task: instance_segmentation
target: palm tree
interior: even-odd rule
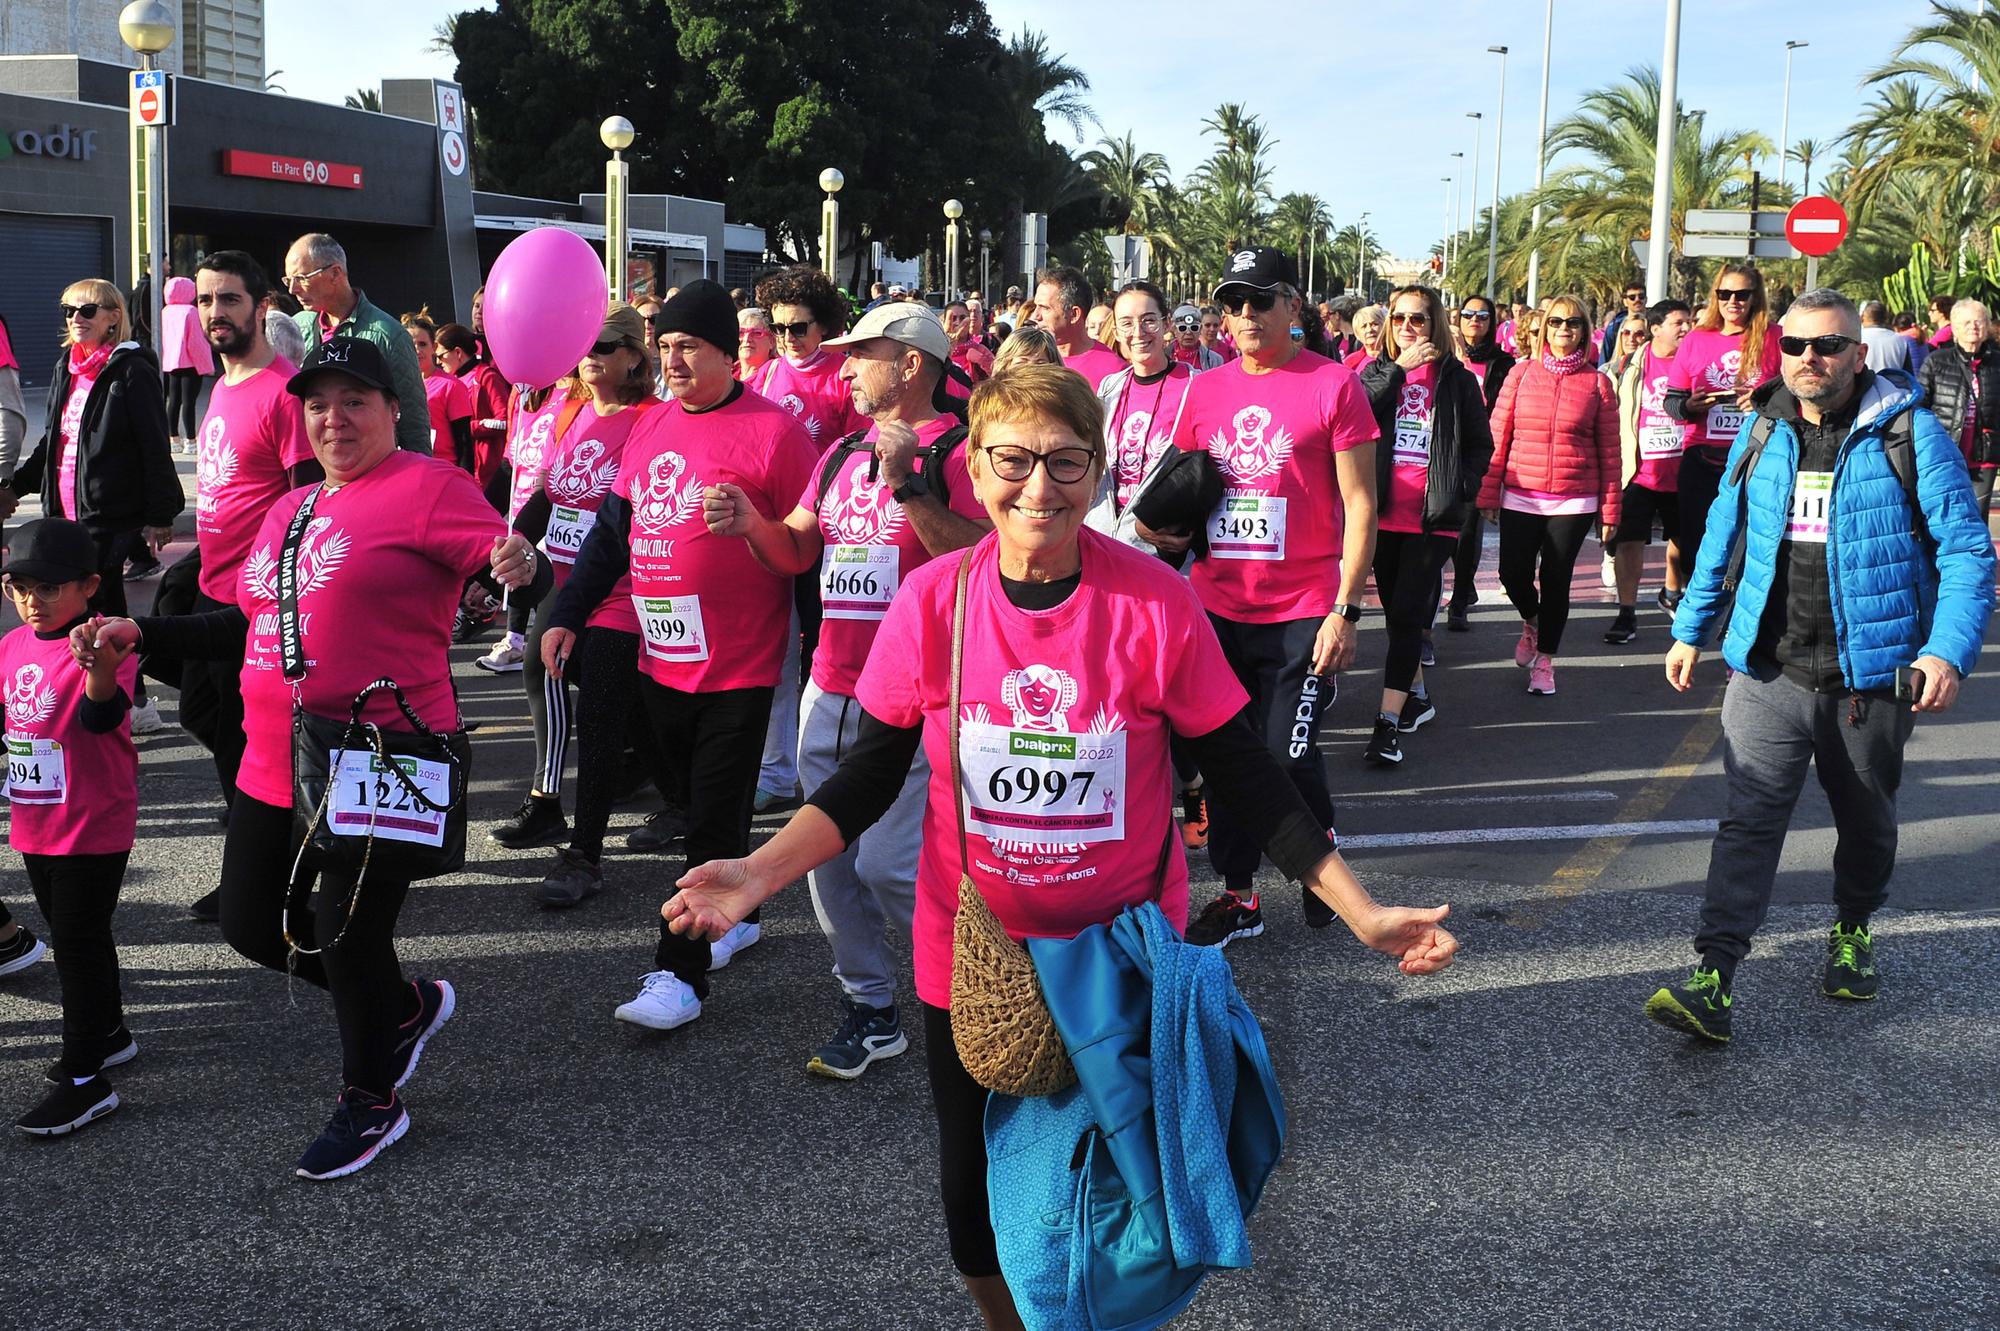
[[[1293,192],[1280,198],[1269,220],[1274,239],[1291,247],[1300,278],[1310,286],[1314,279],[1312,273],[1320,265],[1311,261],[1326,253],[1332,221],[1323,201],[1315,195]]]
[[[1083,154],[1079,161],[1115,214],[1123,214],[1122,227],[1128,234],[1147,235],[1156,224],[1160,210],[1160,188],[1168,173],[1168,163],[1161,153],[1139,150],[1131,132],[1120,138],[1103,137],[1099,147]]]
[[[383,109],[379,89],[363,87],[344,97],[344,106],[349,109],[355,109],[377,113],[381,113]]]
[[[1000,76],[1016,119],[1025,131],[1030,131],[1036,140],[1044,136],[1047,119],[1053,118],[1067,126],[1081,145],[1086,127],[1100,124],[1084,95],[1091,89],[1088,77],[1079,69],[1067,63],[1066,58],[1050,53],[1046,36],[1026,28],[1009,40],[1002,54]]]
[[[1801,197],[1810,194],[1812,164],[1816,158],[1823,156],[1823,150],[1820,144],[1811,139],[1800,139],[1788,151],[1787,156],[1789,160],[1801,163],[1804,168],[1804,178],[1799,191]]]
[[[1336,263],[1349,278],[1347,285],[1358,287],[1362,276],[1382,251],[1372,228],[1356,223],[1341,228],[1332,238],[1329,272]],[[1350,269],[1345,266],[1350,262],[1360,264],[1359,269]]]

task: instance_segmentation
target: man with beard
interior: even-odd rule
[[[288,491],[323,478],[304,431],[301,400],[285,389],[296,368],[275,353],[265,334],[264,315],[272,289],[259,265],[245,252],[225,249],[203,258],[195,277],[197,317],[223,368],[196,439],[197,478],[196,529],[200,563],[195,613],[235,607],[237,576],[268,509]],[[239,661],[189,660],[182,663],[181,716],[208,722],[193,734],[211,749],[225,802],[232,802],[245,743]],[[219,896],[213,890],[192,904],[195,917],[212,923],[219,919]]]

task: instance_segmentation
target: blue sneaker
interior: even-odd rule
[[[858,1078],[873,1061],[899,1055],[906,1051],[908,1043],[894,1006],[876,1008],[846,998],[847,1015],[832,1039],[821,1047],[807,1064],[807,1071],[821,1075],[846,1080]]]
[[[295,1171],[299,1177],[319,1181],[350,1175],[370,1165],[381,1151],[406,1134],[410,1121],[401,1099],[393,1094],[386,1102],[358,1088],[349,1087],[344,1091],[329,1122],[317,1140],[302,1155]]]
[[[448,981],[419,979],[413,982],[420,1004],[418,1012],[399,1028],[399,1038],[394,1053],[398,1074],[394,1087],[400,1089],[415,1071],[427,1041],[456,1013],[455,989]]]

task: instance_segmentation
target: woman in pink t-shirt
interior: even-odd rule
[[[436,356],[443,371],[459,380],[472,394],[473,412],[470,428],[473,450],[473,472],[481,487],[487,486],[499,472],[507,442],[507,409],[511,388],[504,376],[494,364],[479,359],[477,337],[468,327],[454,323],[441,326],[436,333]]]
[[[401,320],[411,339],[424,380],[427,410],[430,418],[434,457],[453,464],[468,472],[474,471],[475,455],[472,428],[474,405],[472,392],[465,383],[445,370],[438,360],[434,326],[427,312],[405,313]]]
[[[1105,465],[1102,408],[1082,378],[1059,368],[1021,366],[980,385],[969,404],[969,471],[996,530],[967,553],[944,556],[914,571],[894,599],[858,685],[861,735],[837,772],[776,837],[745,859],[713,860],[689,872],[661,913],[674,933],[720,937],[782,887],[837,855],[887,809],[919,749],[932,769],[917,888],[913,954],[940,1138],[941,1181],[952,1259],[990,1326],[1017,1324],[988,1219],[983,1118],[987,1095],[960,1064],[950,1028],[952,930],[961,872],[966,871],[1011,936],[1069,937],[1141,903],[1156,902],[1178,929],[1187,920],[1187,876],[1174,825],[1169,733],[1188,742],[1215,798],[1231,806],[1283,867],[1331,904],[1363,941],[1398,958],[1406,974],[1447,966],[1457,943],[1440,925],[1447,911],[1382,908],[1361,887],[1267,751],[1199,604],[1185,582],[1159,561],[1082,525]],[[963,663],[954,686],[954,618],[963,587]],[[962,866],[958,828],[961,789],[972,854]]]
[[[735,377],[740,381],[747,382],[760,373],[775,353],[775,338],[770,313],[757,305],[738,310],[738,343]]]

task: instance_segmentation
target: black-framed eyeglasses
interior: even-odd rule
[[[1014,446],[999,446],[982,448],[996,476],[1008,482],[1026,482],[1038,464],[1045,467],[1051,480],[1059,484],[1069,484],[1083,480],[1097,457],[1091,449],[1078,447],[1061,448],[1045,453]]]
[[[1584,331],[1590,326],[1587,318],[1580,316],[1550,316],[1545,319],[1545,329],[1563,328],[1578,332]]]
[[[56,602],[71,582],[47,583],[21,582],[9,577],[0,580],[0,585],[14,600],[21,601],[32,600],[39,604],[46,605]]]
[[[1796,358],[1804,355],[1809,348],[1823,358],[1830,358],[1838,355],[1849,347],[1860,345],[1860,340],[1841,334],[1827,334],[1809,338],[1781,336],[1779,340],[1780,348],[1784,355]]]
[[[334,265],[326,265],[309,272],[300,274],[283,276],[282,281],[284,286],[289,290],[295,289],[315,277],[325,272]]]
[[[1268,313],[1276,305],[1278,298],[1277,290],[1247,291],[1239,288],[1227,294],[1219,292],[1216,300],[1225,313],[1245,318],[1251,312],[1258,314]]]
[[[813,327],[813,321],[807,320],[790,323],[774,323],[771,328],[775,336],[786,337],[795,340],[804,338]]]
[[[1743,288],[1717,288],[1716,293],[1717,302],[1750,303],[1755,299],[1756,289],[1749,287]]]
[[[1461,310],[1459,316],[1463,320],[1479,322],[1490,322],[1493,316],[1490,310],[1482,309],[1478,310]]]
[[[81,305],[60,304],[59,308],[63,319],[67,321],[73,318],[80,317],[85,320],[94,319],[100,313],[101,305],[97,302],[88,302]]]

